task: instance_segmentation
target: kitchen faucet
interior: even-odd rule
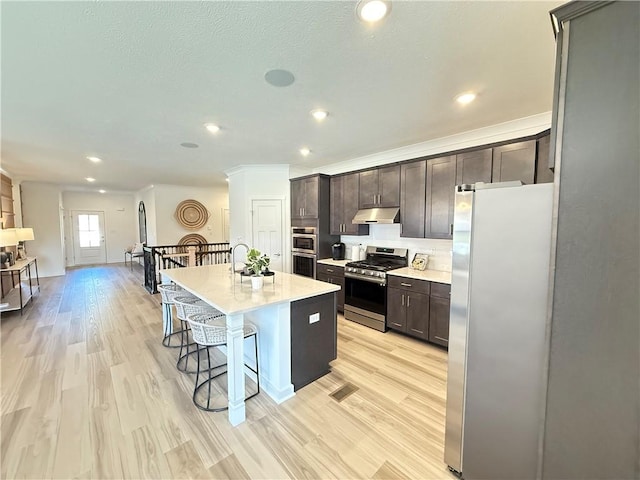
[[[235,249],[239,246],[244,246],[246,249],[247,253],[249,252],[250,248],[247,244],[243,243],[236,243],[231,249],[231,271],[235,273]]]

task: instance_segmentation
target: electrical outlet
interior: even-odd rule
[[[309,316],[309,323],[312,324],[317,322],[320,320],[320,316],[319,313],[315,313]]]

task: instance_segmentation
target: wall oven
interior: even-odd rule
[[[316,227],[292,227],[292,252],[313,255],[317,255],[317,244]]]
[[[292,273],[316,279],[316,255],[309,254],[305,253],[298,253],[294,252],[292,255]]]

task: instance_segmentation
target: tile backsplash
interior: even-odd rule
[[[341,240],[346,246],[346,256],[350,258],[352,246],[361,244],[364,247],[368,246],[402,248],[407,248],[409,261],[410,263],[416,253],[424,253],[430,256],[427,266],[428,270],[451,271],[452,257],[452,240],[406,238],[400,237],[400,224],[391,224],[389,225],[370,225],[370,234],[367,236],[341,236]]]

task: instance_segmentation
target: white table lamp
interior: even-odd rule
[[[16,246],[19,242],[16,230],[18,230],[14,228],[9,228],[5,229],[0,229],[0,247]]]

